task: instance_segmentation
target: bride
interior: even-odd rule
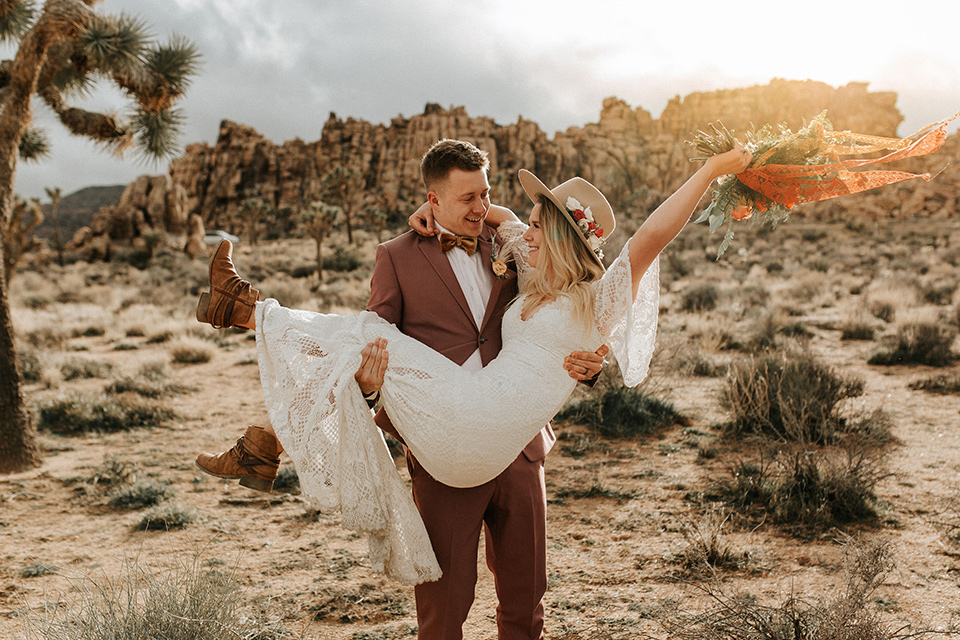
[[[752,158],[739,144],[732,151],[712,157],[644,222],[606,271],[600,249],[615,227],[614,213],[602,193],[583,178],[574,178],[550,190],[529,171],[520,170],[520,183],[534,204],[527,227],[506,209],[495,208],[485,221],[497,230],[497,258],[516,262],[520,294],[502,320],[503,347],[498,356],[480,371],[470,372],[367,311],[349,317],[282,308],[274,299],[258,302],[256,292],[234,271],[229,243],[221,243],[211,262],[211,288],[202,295],[197,317],[215,325],[255,328],[264,399],[276,436],[296,465],[304,495],[322,509],[341,508],[344,526],[369,533],[372,566],[408,583],[437,579],[439,570],[415,506],[401,481],[354,376],[365,344],[389,344],[389,362],[384,371],[381,393],[384,409],[418,461],[437,480],[452,487],[473,487],[498,476],[563,405],[576,384],[560,366],[571,351],[591,351],[604,342],[611,346],[628,386],[638,385],[646,375],[655,340],[659,292],[657,255],[680,232],[710,184],[721,175],[743,171]]]

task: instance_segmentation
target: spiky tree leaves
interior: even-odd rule
[[[322,245],[327,235],[334,226],[339,223],[344,216],[343,208],[318,201],[305,203],[300,212],[301,221],[307,234],[315,240],[317,251],[316,255],[318,280],[323,281]]]
[[[28,30],[35,17],[35,4],[29,1],[21,2],[14,0],[0,0],[0,42],[16,41]]]
[[[0,0],[0,41],[19,43],[14,59],[0,62],[0,252],[7,245],[14,212],[14,182],[18,159],[37,159],[50,151],[45,136],[33,128],[32,99],[42,100],[72,134],[86,137],[117,153],[133,147],[144,158],[157,160],[174,154],[183,116],[175,107],[197,69],[199,57],[192,44],[176,36],[165,44],[155,43],[142,20],[128,16],[97,13],[92,9],[100,0],[45,0],[41,6],[29,0]],[[40,457],[20,385],[6,282],[7,258],[0,259],[0,473],[22,470],[39,463]],[[87,110],[70,103],[72,98],[85,96],[100,82],[115,84],[130,101],[126,116]]]

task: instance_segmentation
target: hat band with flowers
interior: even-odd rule
[[[577,224],[577,228],[583,237],[589,247],[598,258],[602,260],[604,256],[601,247],[604,241],[604,230],[602,226],[598,225],[589,206],[583,207],[579,201],[572,197],[568,197],[566,203],[566,209],[573,217]]]
[[[578,231],[580,237],[598,264],[603,267],[601,246],[609,237],[616,227],[615,216],[609,203],[600,191],[592,184],[580,177],[573,178],[550,190],[535,176],[525,169],[520,169],[519,174],[521,185],[534,204],[539,203],[541,198],[549,199],[564,216]]]

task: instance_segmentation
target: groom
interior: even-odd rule
[[[487,154],[466,141],[440,140],[422,157],[421,172],[440,238],[409,232],[378,246],[368,309],[465,368],[478,371],[497,355],[501,347],[501,322],[504,309],[517,294],[516,273],[511,269],[500,278],[492,272],[492,231],[483,223],[490,206]],[[418,585],[415,590],[420,640],[461,640],[462,628],[474,598],[480,532],[485,531],[487,565],[493,573],[498,597],[497,620],[499,640],[535,640],[543,638],[543,597],[546,587],[546,505],[543,462],[556,437],[548,423],[504,472],[486,484],[471,488],[452,488],[432,479],[409,450],[405,451],[415,499],[444,576],[437,581]],[[600,372],[603,356],[591,353],[573,353],[564,364],[572,377],[584,381]],[[367,348],[357,379],[366,394],[364,370],[374,378],[376,344]],[[375,419],[382,429],[399,438],[387,415],[381,410]]]

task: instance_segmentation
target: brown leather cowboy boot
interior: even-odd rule
[[[249,426],[243,436],[239,438],[233,448],[219,454],[201,453],[196,460],[196,465],[203,471],[214,476],[231,479],[239,479],[240,485],[260,491],[270,492],[278,473],[279,463],[279,456],[282,451],[282,447],[277,439],[260,426]]]
[[[216,328],[233,327],[248,329],[255,329],[254,307],[259,298],[259,292],[239,276],[232,261],[232,243],[228,240],[222,240],[211,259],[209,268],[210,290],[201,294],[197,310],[197,320],[208,323]]]

